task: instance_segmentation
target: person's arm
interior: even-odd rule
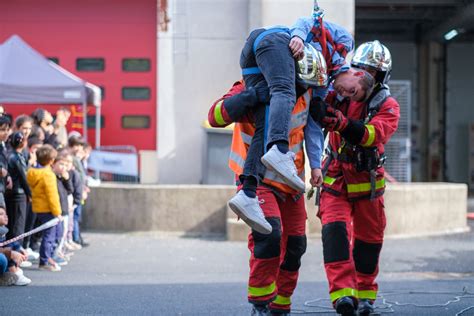
[[[323,153],[324,147],[324,135],[321,128],[320,124],[315,122],[309,114],[308,116],[307,123],[304,130],[305,142],[305,146],[309,160],[310,165],[311,169],[321,169],[321,158]]]
[[[50,209],[52,214],[55,216],[60,216],[62,212],[60,204],[60,200],[58,191],[58,187],[56,177],[52,171],[47,173],[46,173],[43,179],[45,187],[45,198],[47,199],[48,203]]]
[[[83,189],[83,185],[80,178],[79,174],[74,169],[71,175],[71,179],[73,180],[73,204],[76,205],[80,205],[82,201]]]
[[[311,30],[314,25],[314,21],[313,17],[300,17],[290,29],[291,37],[297,37],[301,39],[304,42],[310,41],[309,35]]]
[[[222,97],[213,103],[208,114],[208,121],[212,127],[224,127],[234,122],[245,122],[249,121],[249,108],[255,107],[262,103],[269,102],[269,91],[267,85],[254,88],[245,89],[244,84],[240,81],[235,83],[231,89]]]
[[[31,191],[26,178],[26,173],[23,167],[18,159],[15,159],[15,168],[16,168],[19,175],[19,179],[20,185],[23,189],[28,198],[31,198]]]

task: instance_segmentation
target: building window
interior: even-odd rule
[[[57,57],[47,57],[48,60],[54,62],[54,63],[59,65],[59,58]]]
[[[94,115],[88,115],[87,118],[87,125],[88,129],[95,129],[96,127],[96,116]],[[105,125],[105,119],[103,115],[101,115],[100,118],[100,128],[103,129]]]
[[[76,61],[76,70],[79,71],[104,71],[105,67],[105,62],[104,58],[77,58]]]
[[[150,116],[142,115],[125,115],[127,116],[122,116],[122,128],[127,129],[146,129],[150,127]]]
[[[150,88],[146,87],[123,87],[122,90],[122,99],[125,100],[149,100],[150,98]]]
[[[123,59],[122,60],[122,70],[128,72],[145,72],[150,71],[151,66],[150,59],[146,58],[125,58]]]

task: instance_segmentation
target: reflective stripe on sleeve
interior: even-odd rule
[[[374,143],[376,134],[375,133],[375,129],[373,125],[367,124],[365,126],[367,130],[369,135],[367,141],[363,144],[361,145],[364,147],[368,147],[372,145]]]
[[[221,108],[224,100],[222,100],[218,102],[214,109],[214,118],[217,124],[221,125],[225,125],[227,124],[224,119],[222,115]]]

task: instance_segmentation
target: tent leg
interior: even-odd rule
[[[83,139],[87,142],[87,107],[87,103],[85,100],[82,104],[83,116]]]

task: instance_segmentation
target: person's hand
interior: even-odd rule
[[[84,189],[82,196],[82,200],[86,200],[88,198],[88,194]]]
[[[69,172],[65,171],[61,174],[61,177],[66,180],[69,180],[70,174],[69,176]]]
[[[344,130],[347,126],[349,124],[349,120],[343,115],[341,111],[337,110],[332,107],[328,107],[326,112],[326,116],[322,119],[322,123],[323,127],[330,131],[336,131],[340,132]]]
[[[24,261],[28,258],[27,257],[19,252],[15,251],[11,251],[11,259],[18,265],[19,265]]]
[[[26,250],[22,248],[21,248],[19,252],[25,256],[28,257],[28,254]]]
[[[64,219],[62,215],[58,215],[57,218],[58,218],[61,223]]]
[[[289,46],[294,58],[297,60],[301,60],[304,56],[304,43],[302,39],[297,36],[294,36],[291,40]]]
[[[2,166],[1,171],[1,175],[3,178],[7,176],[8,175],[8,171],[4,168]]]
[[[311,175],[310,184],[314,187],[319,187],[321,186],[323,182],[323,178],[321,169],[320,168],[316,168],[311,170]]]
[[[326,117],[327,113],[328,106],[326,102],[322,99],[320,97],[316,97],[311,99],[310,104],[309,112],[313,120],[316,122],[322,123],[323,118]]]
[[[13,188],[12,178],[9,176],[7,178],[7,183],[6,188],[10,190]]]

